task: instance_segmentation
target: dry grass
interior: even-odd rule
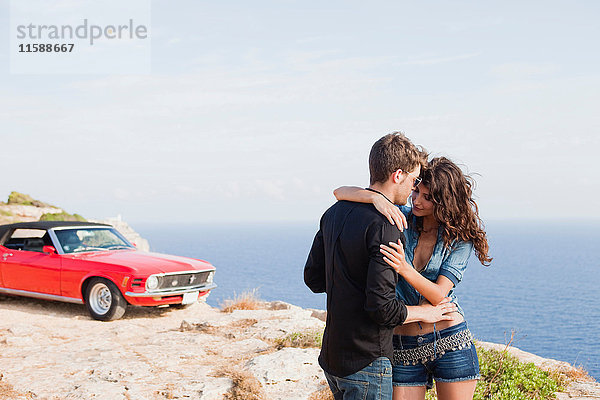
[[[224,376],[232,379],[232,387],[223,399],[227,400],[266,400],[262,390],[262,386],[258,380],[249,372],[238,366],[227,366],[222,368],[217,372],[217,376]]]
[[[3,381],[3,376],[0,372],[0,400],[9,400],[32,399],[34,395],[31,393],[24,394],[13,389],[12,385],[8,383]]]
[[[580,365],[579,366],[575,366],[575,370],[570,370],[564,373],[568,379],[574,380],[575,381],[594,382],[595,380],[594,378],[590,376],[588,372]]]
[[[252,290],[245,292],[239,295],[237,295],[232,299],[225,300],[221,305],[222,309],[222,312],[229,313],[235,310],[255,310],[260,309],[264,307],[264,302],[259,299],[257,288]]]
[[[230,328],[234,328],[243,329],[248,328],[258,323],[258,319],[241,319],[231,323],[228,325]]]
[[[325,387],[313,393],[309,396],[308,400],[334,400],[333,394],[329,388],[330,387]]]
[[[548,370],[550,376],[558,382],[562,386],[567,386],[573,382],[595,382],[595,379],[591,377],[585,369],[581,366],[575,366],[575,369],[566,369],[560,368],[552,369]]]

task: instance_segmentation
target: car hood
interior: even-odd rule
[[[146,274],[169,273],[186,271],[215,269],[212,265],[205,261],[190,258],[136,250],[116,250],[112,251],[84,253],[72,257],[82,260],[107,264],[117,265],[134,269],[139,273]]]

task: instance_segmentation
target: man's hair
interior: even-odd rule
[[[402,132],[394,132],[381,138],[372,146],[369,157],[370,183],[373,184],[379,182],[383,183],[387,181],[390,175],[398,169],[402,169],[402,171],[409,172],[417,168],[419,165],[424,166],[427,161],[427,153],[422,149],[417,148]]]

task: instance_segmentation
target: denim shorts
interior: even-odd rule
[[[442,354],[438,354],[424,362],[418,361],[409,365],[393,364],[393,386],[425,386],[429,388],[433,388],[433,379],[439,382],[454,382],[472,380],[480,378],[478,358],[474,344],[470,342],[461,348],[447,350]],[[454,326],[439,331],[417,336],[405,336],[393,335],[394,350],[402,350],[413,349],[431,343],[435,343],[441,339],[467,330],[466,321]]]
[[[325,375],[335,400],[351,399],[356,400],[371,400],[392,399],[392,368],[391,361],[386,357],[379,357],[364,368],[353,374],[340,378],[325,372]]]

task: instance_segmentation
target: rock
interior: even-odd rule
[[[262,383],[268,398],[272,400],[284,400],[307,399],[310,394],[320,389],[325,378],[322,370],[317,361],[319,349],[285,348],[274,353],[258,356],[249,361],[246,366],[251,373]]]
[[[268,302],[267,309],[272,310],[286,310],[291,308],[291,304],[280,301],[273,301],[269,303]]]
[[[36,207],[53,207],[53,206],[35,199],[34,199],[29,195],[14,191],[9,194],[7,204],[12,205],[28,205]]]
[[[4,343],[10,346],[24,346],[36,344],[35,343],[32,337],[8,337],[4,339],[3,340]]]
[[[142,251],[150,251],[149,242],[145,239],[140,236],[131,226],[121,219],[120,214],[116,217],[109,218],[102,220],[89,220],[90,222],[94,222],[107,224],[111,225],[116,229],[129,241],[136,246],[136,248]]]
[[[305,310],[282,302],[268,303],[263,310],[236,310],[231,313],[224,313],[204,303],[197,303],[184,310],[167,309],[157,314],[155,309],[133,308],[126,318],[108,323],[92,320],[85,314],[85,306],[20,298],[0,302],[0,379],[4,386],[14,388],[15,393],[33,393],[40,399],[63,399],[67,400],[101,398],[121,399],[186,398],[209,400],[223,399],[233,384],[231,376],[218,374],[224,367],[245,369],[260,381],[267,399],[305,399],[326,385],[323,373],[318,364],[319,348],[304,349],[288,347],[275,351],[282,339],[293,333],[303,334],[324,329],[324,322],[317,317],[325,314],[319,310]],[[598,383],[594,382],[575,382],[569,388],[569,393],[558,394],[558,399],[600,399]],[[561,362],[542,358],[516,349],[510,349],[514,354],[542,366],[569,366]],[[505,349],[503,345],[479,342],[485,347]],[[296,344],[291,340],[286,340],[285,345]]]
[[[208,323],[204,322],[200,323],[190,323],[183,319],[179,328],[180,332],[190,331],[194,331],[212,334],[218,329]]]
[[[194,325],[192,324],[191,324],[185,320],[183,320],[180,325],[179,330],[181,332],[190,331],[194,329]]]
[[[327,313],[328,312],[324,310],[312,309],[307,309],[312,312],[311,316],[314,318],[320,319],[321,321],[326,322]]]
[[[222,400],[225,394],[230,388],[232,384],[231,379],[227,378],[217,377],[211,377],[198,383],[197,390],[197,397],[189,397],[192,398],[196,398],[200,400]]]
[[[301,333],[323,331],[325,324],[323,321],[312,317],[312,313],[308,310],[291,310],[291,312],[277,316],[272,319],[260,319],[258,323],[251,329],[259,336],[266,339],[273,340],[295,333]]]
[[[155,391],[157,398],[172,399],[187,399],[210,400],[221,400],[232,385],[231,379],[214,377],[205,377],[202,379],[198,379],[180,386],[176,383],[168,383],[163,385],[163,387]],[[140,397],[140,399],[146,400],[148,397]]]
[[[600,385],[596,382],[574,382],[569,385],[568,395],[570,399],[584,399],[588,400],[593,399],[600,399]]]
[[[10,204],[0,206],[0,209],[7,213],[12,214],[12,216],[6,218],[6,219],[3,223],[21,222],[25,222],[36,221],[44,214],[51,213],[49,214],[61,213],[65,211],[61,209],[56,207],[49,206],[47,207],[38,207],[31,205],[22,205]]]
[[[15,336],[19,336],[24,337],[26,336],[29,337],[40,333],[40,329],[34,326],[28,325],[19,325],[15,326],[12,326],[6,331]]]
[[[241,359],[243,357],[249,354],[253,354],[262,352],[268,350],[271,346],[271,345],[259,339],[254,338],[244,339],[246,340],[235,341],[229,346],[221,350],[224,357],[235,358]]]

